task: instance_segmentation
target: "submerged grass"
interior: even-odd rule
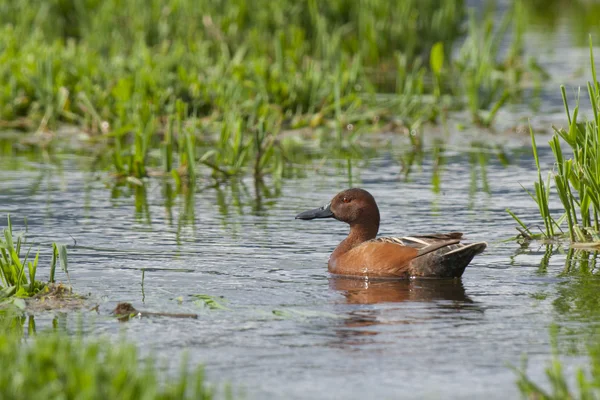
[[[87,132],[91,141],[103,143],[116,176],[140,179],[150,175],[171,174],[176,181],[196,178],[201,167],[220,179],[244,173],[281,177],[307,143],[285,133],[305,128],[317,136],[322,154],[347,148],[361,132],[386,120],[413,129],[443,113],[445,109],[469,108],[475,122],[490,125],[499,107],[518,94],[527,67],[522,58],[520,33],[523,24],[518,5],[512,8],[497,27],[490,10],[482,19],[471,13],[467,32],[463,27],[468,8],[463,0],[352,1],[346,0],[295,2],[288,0],[277,2],[161,0],[123,2],[118,0],[98,1],[29,0],[0,3],[0,126],[53,133],[64,123],[77,125]],[[500,52],[499,43],[512,26],[514,39],[507,55]],[[466,33],[458,58],[451,56]]]
[[[534,132],[530,129],[534,157],[539,178],[534,184],[534,192],[528,192],[537,204],[544,224],[543,237],[550,238],[567,236],[573,242],[593,242],[590,246],[596,246],[600,239],[600,93],[600,85],[597,80],[591,37],[589,43],[592,74],[592,82],[588,82],[587,89],[593,113],[593,119],[583,123],[578,122],[579,110],[579,97],[571,113],[564,86],[561,87],[567,119],[568,129],[553,127],[555,133],[550,141],[550,146],[555,158],[556,171],[550,172],[546,180],[542,179],[542,171],[540,166]],[[557,218],[551,215],[549,206],[552,180],[564,210],[563,214]],[[509,211],[523,229],[522,234],[531,237],[538,237],[513,213]],[[563,147],[565,143],[572,156],[567,159]],[[565,233],[561,226],[566,222],[568,232]]]

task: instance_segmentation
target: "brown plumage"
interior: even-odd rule
[[[462,233],[435,234],[403,237],[386,237],[376,238],[380,220],[379,210],[373,196],[363,189],[354,188],[338,193],[329,204],[323,207],[298,214],[295,219],[333,218],[350,224],[350,232],[347,238],[343,240],[333,252],[328,263],[329,270],[332,274],[373,278],[403,278],[416,277],[445,278],[460,277],[474,256],[482,252],[488,245],[484,242],[461,244]]]

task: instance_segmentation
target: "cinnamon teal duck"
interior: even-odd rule
[[[349,236],[339,244],[329,258],[328,269],[331,274],[368,278],[408,278],[415,277],[438,278],[450,278],[461,277],[465,269],[474,256],[484,251],[487,245],[485,242],[466,244],[461,243],[463,233],[457,232],[400,237],[377,237],[380,221],[380,216],[378,207],[373,196],[364,189],[352,188],[339,193],[325,206],[297,214],[296,219],[309,220],[319,218],[333,218],[350,224]]]

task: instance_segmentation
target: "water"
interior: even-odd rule
[[[519,366],[523,353],[530,356],[529,374],[540,381],[550,356],[548,327],[562,317],[555,303],[566,278],[557,276],[564,266],[564,256],[552,256],[546,272],[539,272],[544,248],[520,252],[518,243],[502,241],[515,234],[515,224],[504,210],[508,207],[529,222],[537,221],[535,205],[518,183],[529,186],[535,178],[533,163],[521,139],[502,145],[511,162],[505,167],[492,151],[486,150],[487,168],[469,160],[482,149],[446,147],[439,194],[430,189],[435,164],[430,156],[404,180],[399,160],[405,149],[401,140],[391,139],[391,145],[374,159],[353,164],[352,182],[371,191],[380,205],[383,235],[461,231],[472,241],[488,240],[489,248],[474,260],[459,282],[414,281],[381,284],[330,278],[326,269],[327,257],[347,232],[347,226],[335,220],[297,221],[293,217],[300,211],[325,204],[335,193],[349,185],[346,162],[330,162],[317,171],[307,168],[306,178],[284,181],[277,196],[258,200],[252,179],[217,189],[196,190],[187,206],[185,194],[168,199],[164,182],[150,179],[145,199],[125,190],[117,197],[107,176],[79,170],[88,161],[76,156],[64,156],[52,164],[39,164],[19,157],[17,170],[9,168],[16,160],[1,160],[0,211],[12,213],[14,225],[22,227],[22,216],[27,216],[30,242],[42,248],[42,265],[48,265],[51,241],[68,243],[72,282],[76,292],[89,294],[100,306],[98,315],[87,311],[85,330],[117,336],[122,332],[141,347],[178,365],[179,353],[188,352],[191,362],[205,364],[208,377],[212,383],[228,382],[248,398],[493,398],[517,397],[516,376],[506,365]],[[117,303],[124,300],[145,311],[199,312],[199,319],[147,318],[122,324],[107,316]],[[194,293],[222,296],[226,310],[208,310],[194,303]],[[65,325],[75,331],[79,317],[69,312]],[[553,163],[548,147],[540,150],[544,165]],[[36,316],[41,327],[56,314]],[[575,320],[573,327],[585,327],[585,322]]]

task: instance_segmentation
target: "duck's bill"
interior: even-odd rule
[[[330,208],[330,204],[327,204],[326,206],[311,210],[305,211],[296,215],[296,219],[308,220],[320,218],[333,218],[334,215]]]

